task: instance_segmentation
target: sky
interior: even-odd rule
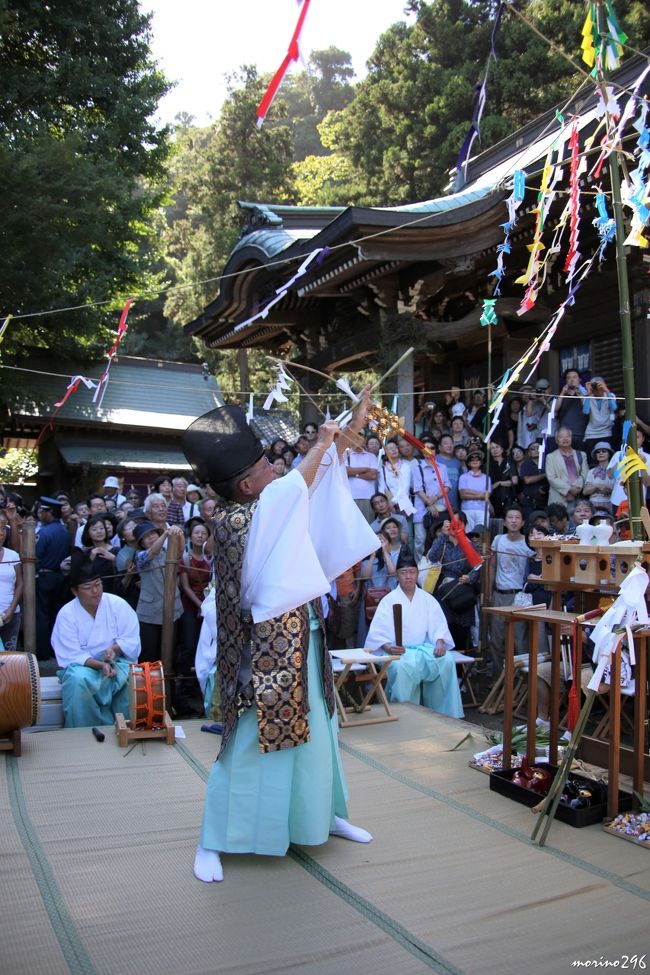
[[[177,82],[176,88],[161,101],[157,118],[162,122],[172,122],[178,112],[190,113],[201,126],[217,116],[226,93],[225,76],[244,64],[255,64],[261,73],[276,71],[286,54],[300,11],[298,0],[140,0],[141,11],[153,14],[153,54],[167,77]],[[413,18],[404,14],[405,0],[311,0],[301,37],[301,54],[306,62],[311,51],[334,46],[350,53],[357,80],[365,74],[365,62],[371,54],[380,35],[395,21],[413,22]],[[291,66],[290,71],[301,71],[303,66],[299,61]]]

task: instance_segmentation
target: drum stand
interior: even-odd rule
[[[173,745],[175,741],[175,727],[167,711],[164,711],[163,726],[149,730],[145,729],[132,729],[130,721],[126,720],[121,712],[115,714],[115,726],[119,747],[125,747],[140,740],[164,739],[168,745]]]
[[[13,751],[15,757],[20,757],[22,749],[21,742],[21,733],[20,728],[7,733],[0,738],[0,751]]]

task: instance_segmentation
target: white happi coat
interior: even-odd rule
[[[453,648],[453,642],[443,613],[436,599],[418,587],[410,600],[400,586],[381,600],[372,621],[365,646],[374,651],[386,644],[396,644],[393,609],[396,604],[402,605],[402,645],[406,648],[404,654],[388,666],[388,696],[391,701],[421,704],[435,711],[457,718],[464,716],[453,656],[448,652],[438,658],[433,654],[437,640],[443,641],[447,652]]]
[[[140,636],[138,619],[134,611],[123,598],[104,592],[94,617],[83,608],[78,598],[64,605],[57,615],[51,638],[57,661],[62,669],[73,663],[83,665],[88,658],[103,659],[103,653],[114,640],[118,643],[125,658],[133,662],[137,661],[140,651]]]
[[[393,606],[399,603],[402,607],[402,623],[403,629],[402,646],[411,647],[429,644],[433,647],[438,639],[443,640],[447,651],[451,650],[454,644],[443,612],[435,598],[417,587],[411,601],[402,590],[400,586],[383,598],[379,604],[372,620],[366,641],[366,646],[374,651],[387,643],[396,644],[393,616]]]

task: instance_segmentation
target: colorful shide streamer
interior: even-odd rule
[[[579,176],[580,168],[579,145],[579,136],[577,119],[573,120],[569,142],[571,153],[569,186],[570,218],[570,231],[569,246],[564,265],[564,271],[570,281],[574,275],[577,262],[580,256],[578,248],[580,198]]]
[[[310,0],[302,0],[302,8],[285,57],[270,83],[257,109],[257,128],[261,127],[269,110],[291,62],[298,61],[300,55],[299,42],[305,19],[309,8]]]
[[[596,71],[599,62],[607,70],[616,69],[620,64],[620,60],[623,54],[623,46],[628,40],[627,36],[620,28],[612,5],[611,0],[605,0],[605,13],[607,33],[601,33],[598,26],[597,4],[593,2],[588,2],[586,19],[582,31],[582,41],[581,45],[583,62]]]
[[[117,334],[113,344],[107,353],[108,363],[104,372],[100,378],[93,400],[99,410],[101,408],[108,384],[110,368],[118,347],[127,331],[127,320],[130,309],[135,301],[130,298],[126,300],[119,320]]]
[[[560,124],[560,132],[549,148],[544,165],[536,207],[533,211],[536,215],[536,219],[532,244],[528,245],[530,256],[527,270],[515,281],[526,286],[526,290],[517,314],[521,316],[534,307],[546,273],[546,263],[551,254],[543,258],[543,252],[546,248],[542,241],[544,227],[550,208],[556,197],[555,189],[562,177],[565,140],[564,121],[562,115],[558,113],[557,117]]]
[[[607,199],[605,194],[600,188],[596,196],[596,205],[599,216],[593,219],[593,225],[596,229],[600,238],[599,250],[602,254],[606,245],[614,240],[616,232],[615,219],[609,215],[607,208]]]
[[[458,174],[462,174],[462,182],[465,183],[467,167],[472,146],[475,139],[480,137],[480,125],[487,99],[487,85],[490,66],[492,60],[497,60],[496,45],[496,40],[506,0],[501,0],[494,21],[491,37],[491,47],[482,81],[475,86],[474,110],[471,124],[456,161],[456,169]]]
[[[502,226],[504,230],[504,241],[497,246],[497,265],[489,275],[496,279],[491,298],[483,298],[483,309],[480,320],[482,326],[490,325],[494,326],[498,325],[498,318],[496,312],[496,302],[501,292],[502,279],[505,272],[504,263],[504,256],[511,253],[511,244],[510,237],[512,229],[516,224],[518,219],[517,212],[525,197],[526,183],[526,173],[522,170],[515,170],[513,176],[513,187],[511,195],[507,199],[508,219]]]
[[[643,102],[638,116],[633,126],[639,134],[634,154],[639,159],[636,168],[629,173],[629,180],[624,183],[625,192],[623,203],[632,210],[631,230],[625,241],[626,245],[648,247],[648,238],[644,230],[650,220],[650,135],[650,130],[647,125],[648,103]]]

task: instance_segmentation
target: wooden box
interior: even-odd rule
[[[609,555],[603,552],[600,546],[582,545],[567,545],[563,544],[561,548],[561,557],[565,568],[569,573],[568,580],[575,583],[597,587],[601,585],[611,585],[611,575]]]
[[[611,546],[601,546],[601,551],[610,556],[610,565],[613,561],[613,580],[615,584],[620,586],[627,576],[635,564],[638,557],[641,553],[642,543],[631,541],[623,544],[621,543]]]
[[[542,581],[570,581],[573,565],[572,560],[563,558],[561,550],[562,546],[577,544],[577,538],[575,543],[554,538],[531,540],[530,545],[539,551],[542,567]]]

